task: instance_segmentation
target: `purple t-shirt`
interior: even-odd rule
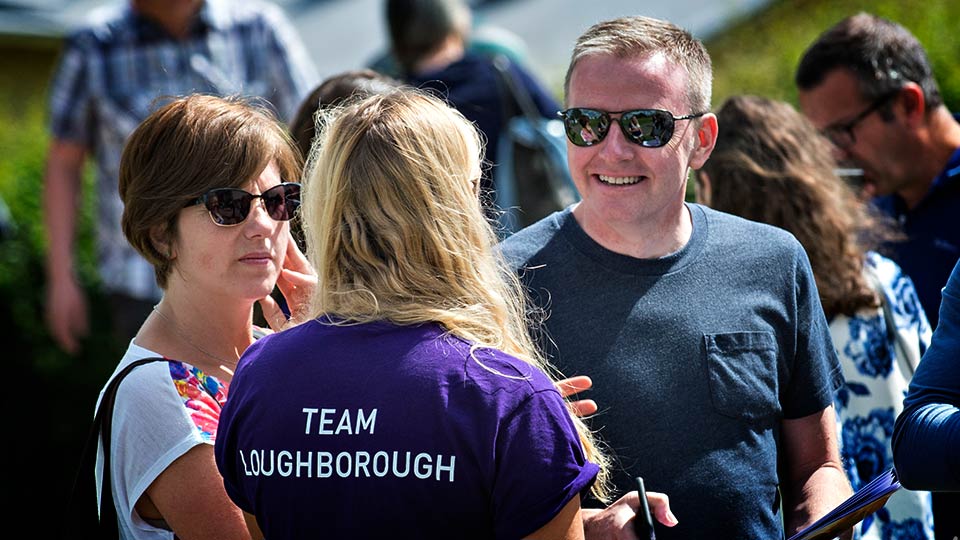
[[[439,325],[400,326],[385,322],[345,326],[313,321],[257,341],[243,354],[220,419],[215,455],[228,494],[240,508],[255,515],[267,538],[349,537],[354,538],[522,538],[546,524],[573,498],[591,485],[599,469],[587,461],[564,401],[543,372],[503,352],[486,349],[471,350],[470,343],[445,334]]]

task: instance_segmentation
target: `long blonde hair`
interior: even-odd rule
[[[386,320],[402,325],[437,322],[451,334],[473,343],[475,348],[499,349],[544,370],[555,381],[555,375],[535,346],[527,329],[525,295],[518,279],[499,255],[495,230],[485,217],[478,194],[482,145],[477,129],[458,112],[436,99],[410,88],[369,97],[336,110],[320,113],[324,126],[312,151],[304,181],[303,220],[309,255],[320,280],[309,309],[312,318],[325,314],[355,322]],[[603,500],[607,495],[606,458],[596,447],[592,435],[579,419],[574,419],[589,460],[601,466],[601,473],[594,485],[594,494]]]

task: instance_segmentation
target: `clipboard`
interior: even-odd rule
[[[813,524],[791,536],[788,540],[831,540],[844,531],[849,529],[861,521],[868,515],[882,508],[891,495],[901,488],[895,469],[891,468],[879,475],[846,500]]]

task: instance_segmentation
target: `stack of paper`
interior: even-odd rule
[[[841,533],[851,528],[867,516],[883,507],[889,497],[901,487],[895,470],[891,468],[878,476],[833,510],[812,525],[792,536],[789,540],[831,540]]]

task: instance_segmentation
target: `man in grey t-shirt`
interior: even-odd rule
[[[838,454],[832,394],[843,381],[807,258],[798,241],[783,231],[684,203],[687,172],[705,164],[719,132],[715,115],[709,113],[711,66],[704,45],[671,23],[639,16],[598,23],[578,39],[567,76],[564,118],[568,139],[568,163],[583,201],[543,220],[507,239],[502,248],[548,316],[542,344],[564,375],[591,375],[601,413],[589,420],[619,459],[614,478],[618,492],[632,489],[632,477],[643,476],[649,489],[667,493],[679,525],[658,529],[658,538],[779,538],[815,521],[851,494]],[[583,516],[589,539],[629,533],[629,523],[601,517],[617,509],[612,507]]]

